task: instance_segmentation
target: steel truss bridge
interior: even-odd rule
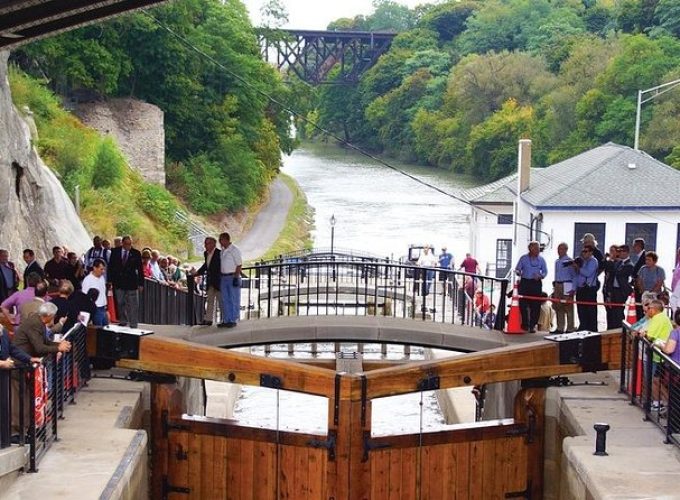
[[[313,85],[326,83],[349,84],[357,82],[363,74],[377,62],[378,58],[388,50],[396,33],[386,32],[342,31],[276,30],[261,30],[258,36],[263,58],[276,65],[278,69],[292,71],[302,80]],[[328,77],[331,70],[339,64],[339,74],[337,79],[329,82]]]

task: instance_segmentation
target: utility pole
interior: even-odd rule
[[[638,90],[636,114],[634,149],[639,151],[639,142],[641,119],[641,112],[642,104],[646,103],[667,92],[680,85],[680,79],[669,82],[644,90]],[[653,93],[645,98],[644,95],[649,93]]]

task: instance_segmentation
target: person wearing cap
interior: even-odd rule
[[[518,289],[520,295],[527,298],[521,298],[519,302],[522,318],[522,328],[532,333],[536,333],[536,326],[539,319],[541,303],[538,298],[542,296],[542,280],[547,274],[547,266],[545,261],[540,254],[540,247],[538,241],[531,241],[528,246],[528,253],[520,257],[515,269],[516,274],[521,277]]]

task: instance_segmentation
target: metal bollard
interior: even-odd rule
[[[605,423],[597,423],[593,426],[597,433],[596,442],[596,446],[595,450],[594,455],[599,456],[608,456],[608,453],[606,451],[606,433],[610,428],[609,424]]]

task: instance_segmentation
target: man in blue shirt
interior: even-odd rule
[[[536,300],[542,295],[542,280],[547,274],[547,266],[543,257],[539,255],[540,251],[540,247],[538,241],[531,241],[528,246],[528,253],[520,257],[515,269],[516,274],[520,277],[519,290],[519,294],[528,297],[532,297],[526,299],[522,298],[519,302],[522,318],[522,328],[529,331],[531,333],[535,333],[540,313],[540,309],[542,301]]]
[[[565,303],[573,301],[575,290],[573,283],[576,273],[572,264],[573,260],[567,255],[568,247],[566,243],[562,242],[557,246],[558,257],[555,262],[555,279],[553,283],[553,298],[564,302],[553,302],[553,308],[556,313],[556,320],[557,324],[556,329],[553,333],[561,333],[574,331],[574,308],[572,303]]]
[[[585,245],[582,251],[579,259],[574,259],[574,267],[576,274],[574,281],[577,302],[583,301],[588,302],[596,302],[599,283],[597,279],[599,263],[597,259],[593,256],[594,248],[590,245]],[[579,321],[579,330],[586,330],[594,332],[598,332],[597,317],[597,305],[582,304],[578,302],[577,310]]]

